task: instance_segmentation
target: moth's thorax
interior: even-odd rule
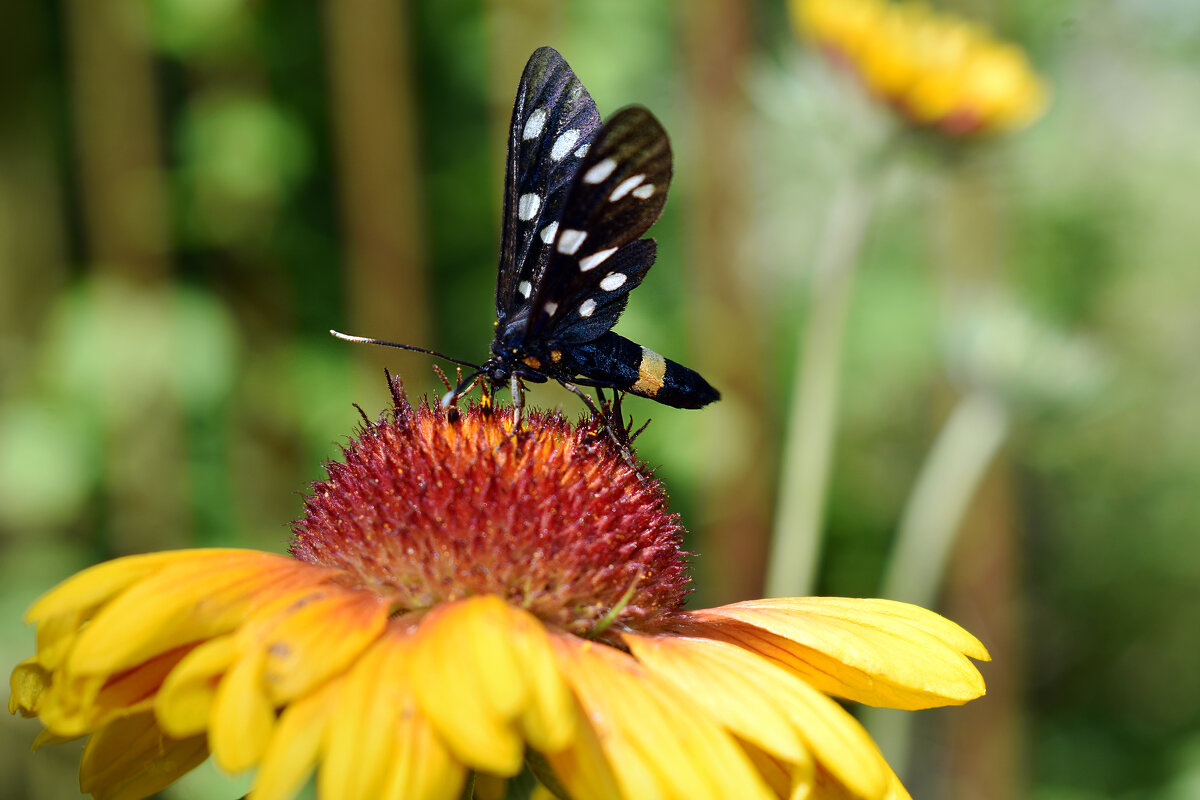
[[[524,379],[539,383],[551,378],[557,378],[570,365],[564,359],[564,351],[552,343],[543,341],[530,341],[526,336],[526,318],[520,318],[497,326],[496,334],[491,345],[491,356],[484,365],[484,372],[492,383],[498,385],[507,381],[511,375],[515,374]]]

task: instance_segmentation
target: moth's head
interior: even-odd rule
[[[494,385],[503,385],[508,382],[513,370],[512,362],[502,353],[495,352],[495,348],[493,348],[494,355],[484,363],[482,371],[485,378]]]

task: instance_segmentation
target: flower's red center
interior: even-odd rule
[[[368,423],[344,451],[344,461],[327,464],[329,479],[315,483],[289,551],[299,560],[344,569],[349,583],[393,597],[397,613],[426,609],[436,604],[481,594],[496,594],[560,629],[583,635],[611,626],[644,629],[681,610],[688,583],[678,517],[666,510],[666,498],[655,481],[644,481],[629,467],[598,424],[590,420],[574,427],[559,414],[528,412],[520,435],[510,435],[511,415],[471,406],[453,423],[441,409],[410,405],[396,382],[394,409],[375,423]]]

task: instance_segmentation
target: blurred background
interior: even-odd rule
[[[964,708],[915,713],[915,727],[897,734],[889,720],[867,718],[917,798],[1200,798],[1200,221],[1194,196],[1200,181],[1200,12],[1187,0],[946,1],[1024,49],[1050,89],[1050,106],[1030,127],[969,145],[904,138],[886,109],[796,33],[783,2],[600,0],[285,3],[272,0],[20,0],[0,4],[0,658],[7,670],[34,651],[20,615],[37,595],[79,568],[117,555],[185,546],[245,546],[283,552],[305,488],[360,421],[385,409],[384,366],[403,376],[413,397],[442,391],[426,358],[332,340],[330,327],[483,360],[491,337],[506,129],[519,73],[534,47],[551,43],[566,56],[606,116],[627,103],[645,103],[664,121],[675,151],[675,185],[655,235],[660,256],[616,330],[702,372],[725,396],[704,411],[679,411],[630,397],[625,410],[653,422],[638,443],[691,532],[697,608],[787,590],[862,596],[916,597],[966,626],[991,648],[987,697]],[[834,408],[823,431],[796,433],[796,389],[815,315],[829,308],[818,265],[845,233],[836,211],[847,196],[861,226],[841,341],[831,349]],[[78,745],[29,752],[37,724],[0,717],[0,798],[75,797]],[[828,438],[828,471],[817,503],[789,510],[791,450],[814,436]],[[769,558],[771,534],[809,511],[819,535],[804,566]],[[238,788],[206,767],[162,795],[177,799],[238,797]],[[577,400],[553,386],[532,388],[529,402],[581,415]],[[945,530],[948,539],[904,553],[904,533]]]

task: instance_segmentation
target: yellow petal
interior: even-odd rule
[[[209,729],[209,744],[217,764],[227,772],[236,774],[248,769],[260,760],[267,745],[276,719],[273,705],[263,691],[262,675],[265,656],[260,650],[242,655],[222,678],[215,695]]]
[[[811,760],[799,765],[789,764],[766,752],[751,743],[743,740],[739,742],[756,769],[777,797],[792,800],[810,800],[813,787],[813,775],[815,767]]]
[[[761,659],[729,657],[719,649],[705,647],[702,640],[683,637],[655,637],[626,634],[622,637],[636,658],[653,672],[674,685],[682,694],[690,697],[712,717],[740,737],[757,745],[766,751],[793,763],[800,763],[808,759],[807,750],[784,709],[776,703],[771,687],[779,687],[781,681],[770,670],[779,670]],[[735,646],[725,645],[730,650],[739,650]]]
[[[244,622],[256,609],[299,586],[318,584],[334,573],[273,554],[235,551],[219,560],[209,557],[175,563],[134,585],[103,607],[80,633],[66,664],[69,670],[78,674],[105,674],[124,670],[174,647],[229,632]]]
[[[401,698],[401,704],[397,706],[398,716],[394,734],[392,767],[380,800],[453,800],[461,796],[466,775],[464,766],[454,758],[429,721],[418,709],[415,697],[410,693]]]
[[[812,791],[806,797],[810,800],[861,800],[861,795],[855,793],[848,787],[834,776],[825,770],[818,768],[813,782]],[[887,770],[888,776],[886,791],[881,800],[913,800],[896,775],[889,767]]]
[[[324,757],[318,777],[318,796],[344,798],[348,800],[375,800],[383,791],[395,745],[395,728],[400,695],[406,693],[408,678],[404,662],[407,648],[403,641],[385,636],[360,657],[341,682],[339,707],[329,722]]]
[[[15,667],[10,677],[10,688],[9,711],[14,714],[19,712],[22,716],[29,717],[36,715],[40,707],[42,694],[49,685],[50,676],[46,669],[38,664],[36,657],[30,657]]]
[[[478,774],[474,775],[473,796],[472,800],[504,800],[506,790],[508,783],[507,779],[486,774]]]
[[[608,762],[596,732],[581,714],[574,714],[575,728],[570,735],[570,746],[548,753],[536,754],[528,759],[535,775],[541,780],[545,777],[538,770],[538,759],[543,760],[553,773],[553,777],[573,800],[619,800],[623,798],[614,773]]]
[[[36,660],[48,669],[57,669],[62,663],[74,645],[86,616],[83,611],[75,611],[53,616],[39,622],[36,635],[37,643]],[[88,609],[87,615],[91,614],[94,609]]]
[[[856,797],[882,798],[886,792],[889,770],[876,746],[858,722],[831,699],[768,660],[729,643],[675,636],[646,637],[626,634],[624,638],[634,656],[656,674],[670,681],[719,723],[770,754],[810,772],[809,751],[822,766],[850,788]]]
[[[772,794],[741,748],[685,695],[676,693],[630,656],[606,645],[561,637],[553,638],[565,676],[587,714],[626,797],[635,798],[685,798],[695,800],[706,798],[769,798]]]
[[[81,737],[67,736],[59,736],[47,730],[42,730],[35,739],[32,749],[35,752],[45,745],[60,744],[75,740]]]
[[[422,620],[414,638],[415,647],[412,660],[413,685],[419,707],[432,722],[457,758],[473,768],[503,776],[515,775],[521,768],[523,742],[513,724],[525,697],[525,684],[518,672],[518,663],[510,644],[501,636],[483,635],[484,630],[504,616],[495,613],[496,598],[480,597],[435,609]]]
[[[543,753],[557,752],[571,743],[577,729],[577,707],[562,675],[545,627],[531,614],[506,606],[505,611],[508,642],[519,666],[518,675],[526,687],[528,698],[520,720],[522,730],[530,746]]]
[[[107,602],[130,585],[176,562],[224,558],[228,555],[249,551],[215,550],[188,550],[170,551],[123,557],[88,568],[65,580],[36,601],[25,614],[26,623],[37,623],[61,615],[78,615],[87,620],[91,611]]]
[[[467,776],[467,770],[457,762],[431,725],[416,707],[416,699],[409,696],[396,731],[396,748],[390,776],[380,800],[409,800],[417,797],[423,800],[454,800],[462,795],[463,783]]]
[[[90,733],[96,729],[94,712],[92,705],[104,686],[106,677],[74,678],[60,674],[51,674],[49,683],[39,697],[38,718],[57,735],[76,736]]]
[[[154,709],[160,723],[169,735],[180,738],[197,734],[206,730],[210,721],[213,704],[220,678],[235,661],[238,655],[237,642],[233,636],[223,636],[205,642],[191,651],[166,678],[155,699]]]
[[[869,704],[914,709],[966,702],[984,694],[984,682],[977,669],[964,655],[987,659],[987,652],[977,640],[961,628],[938,615],[909,604],[883,600],[859,600],[843,598],[786,598],[745,602],[696,612],[691,616],[702,624],[688,631],[707,637],[724,639],[771,658],[796,673],[819,690]]]
[[[150,714],[140,714],[113,722],[94,734],[85,746],[80,768],[80,788],[82,793],[91,793],[96,800],[139,800],[164,788],[205,760],[208,754],[203,736],[177,740],[165,736]]]
[[[317,764],[330,719],[339,712],[341,693],[341,680],[334,680],[312,693],[291,703],[282,713],[264,752],[254,786],[249,796],[250,800],[288,800],[302,787]]]

